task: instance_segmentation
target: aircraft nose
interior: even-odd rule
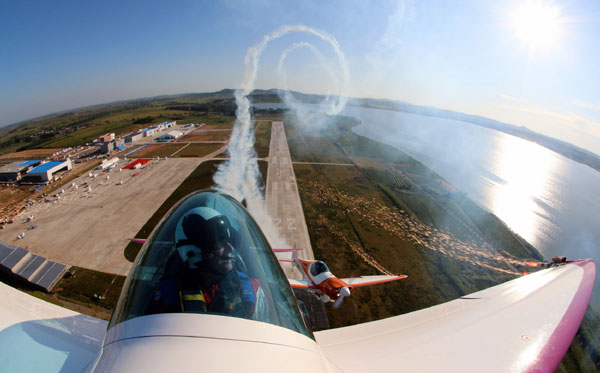
[[[350,296],[351,293],[349,288],[346,286],[345,286],[340,289],[340,295],[341,295],[345,297]]]

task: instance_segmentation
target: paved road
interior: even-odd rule
[[[278,228],[280,233],[290,246],[303,249],[297,256],[307,259],[314,259],[312,249],[299,194],[284,129],[283,122],[277,121],[272,122],[269,162],[267,177],[266,198],[267,210]],[[299,274],[294,270],[289,269],[284,264],[283,269],[290,278],[296,278]],[[283,255],[279,258],[288,258],[292,255]]]

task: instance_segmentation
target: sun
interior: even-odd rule
[[[538,0],[534,1],[521,2],[515,11],[511,14],[512,24],[516,37],[529,46],[533,48],[546,48],[550,47],[556,43],[560,35],[561,27],[560,11],[558,7],[547,1]]]

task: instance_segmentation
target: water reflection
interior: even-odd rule
[[[544,209],[536,202],[539,196],[548,195],[547,186],[550,174],[556,165],[556,161],[547,149],[541,147],[511,136],[497,136],[497,150],[492,165],[492,172],[504,182],[500,183],[493,181],[494,187],[490,188],[489,197],[493,212],[517,233],[527,240],[535,245],[537,238],[537,233],[542,229],[540,217],[544,217],[545,213]]]

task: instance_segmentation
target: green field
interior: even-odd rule
[[[171,120],[177,120],[179,124],[198,123],[215,124],[229,129],[235,120],[235,103],[232,90],[223,90],[218,92],[167,96],[145,99],[140,99],[82,108],[58,114],[54,114],[6,127],[0,129],[0,155],[22,150],[41,148],[62,148],[84,144],[93,140],[102,134],[113,132],[118,136],[158,123]],[[255,91],[251,96],[252,100],[263,101],[277,96],[265,91]]]
[[[214,120],[209,122],[206,126],[201,127],[200,130],[215,129],[232,129],[234,124],[234,121],[229,121],[225,123],[219,123],[218,121]]]
[[[185,146],[185,144],[169,144],[160,147],[156,149],[142,155],[138,155],[139,152],[137,152],[131,155],[132,156],[146,158],[148,158],[170,156]]]
[[[255,145],[254,147],[258,157],[261,158],[268,157],[269,153],[270,140],[271,136],[271,122],[257,122],[255,129]]]
[[[223,146],[223,144],[190,144],[184,148],[174,156],[177,158],[180,157],[203,157],[217,150]]]

